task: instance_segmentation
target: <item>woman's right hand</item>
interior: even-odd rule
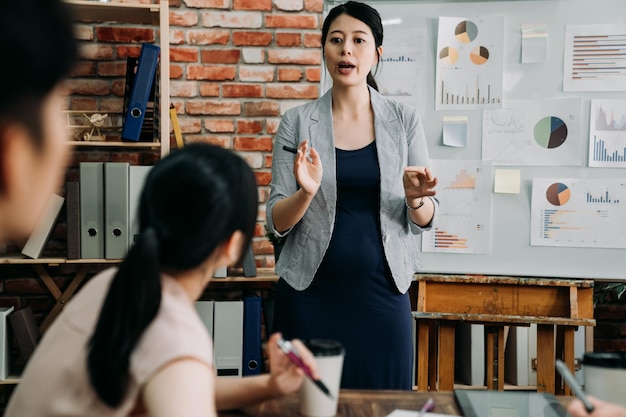
[[[307,194],[312,196],[316,193],[320,186],[323,174],[323,168],[319,154],[314,148],[309,146],[309,141],[305,139],[298,147],[298,152],[295,159],[294,166],[294,175],[301,189]]]
[[[620,406],[615,404],[602,401],[597,399],[592,396],[588,396],[589,400],[594,406],[594,411],[588,414],[581,400],[575,399],[568,405],[567,410],[572,417],[626,417],[626,408]]]

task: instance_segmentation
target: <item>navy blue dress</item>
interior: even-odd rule
[[[352,151],[336,150],[337,170],[337,208],[335,224],[329,247],[311,285],[303,291],[296,291],[282,279],[278,281],[275,292],[274,331],[281,331],[286,338],[329,338],[341,341],[346,350],[341,387],[352,389],[412,389],[412,322],[409,296],[398,292],[392,279],[383,250],[379,217],[380,175],[375,141],[364,148]]]

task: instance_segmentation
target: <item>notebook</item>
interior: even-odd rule
[[[569,416],[564,406],[560,404],[554,395],[546,393],[519,391],[464,390],[454,390],[454,395],[460,410],[464,417],[565,417]]]

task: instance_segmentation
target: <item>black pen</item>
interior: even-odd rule
[[[302,369],[308,378],[323,392],[332,399],[334,398],[330,391],[324,383],[320,380],[314,378],[308,366],[304,363],[291,343],[292,342],[280,338],[277,342],[279,347],[289,358],[298,368]]]
[[[569,369],[561,359],[557,359],[555,364],[557,369],[567,384],[571,389],[574,393],[577,398],[580,399],[588,413],[593,413],[594,407],[589,400],[584,392],[580,387]]]
[[[282,148],[282,149],[291,153],[296,154],[298,153],[298,149],[294,147],[290,147],[285,145]]]

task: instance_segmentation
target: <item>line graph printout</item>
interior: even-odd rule
[[[381,94],[421,109],[425,105],[423,93],[423,86],[425,82],[425,57],[427,33],[426,29],[389,29],[385,28],[385,45],[379,68],[379,72],[375,75]]]
[[[609,167],[626,168],[626,100],[592,100],[590,108],[589,149],[589,158],[588,165],[591,167]]]
[[[566,99],[524,100],[510,100],[505,103],[506,109],[483,110],[482,141],[482,159],[492,161],[493,166],[579,166],[582,162],[582,144],[580,123],[581,119],[581,103],[579,98]]]
[[[603,25],[567,25],[565,31],[563,91],[626,91],[626,24],[605,24]]]
[[[473,18],[439,17],[436,68],[435,110],[454,109],[468,109],[501,108],[503,93],[503,32],[504,20],[503,16],[492,16],[480,18]]]
[[[491,164],[482,161],[460,160],[431,160],[431,171],[438,177],[437,196],[439,203],[438,217],[435,228],[422,234],[422,252],[428,252],[482,254],[490,252],[490,241],[491,229],[490,225],[491,191]]]
[[[553,246],[603,248],[626,248],[626,179],[560,179],[534,178],[532,186],[531,221],[531,237],[530,242],[532,246]]]

